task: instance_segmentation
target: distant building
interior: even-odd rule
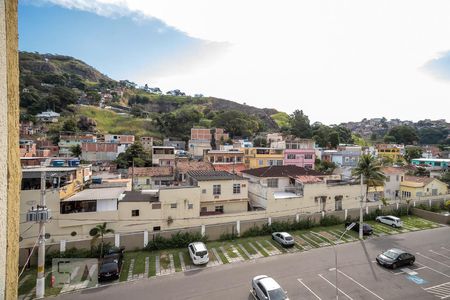
[[[401,197],[406,199],[411,198],[426,196],[432,196],[443,195],[448,193],[448,189],[447,184],[444,183],[435,178],[409,176],[405,176],[403,181],[400,185],[401,193]]]
[[[150,151],[152,148],[154,139],[153,137],[145,136],[147,137],[142,137],[140,138],[140,142],[145,150]]]
[[[377,145],[376,146],[377,152],[377,156],[381,158],[385,157],[388,158],[393,159],[391,160],[395,161],[399,159],[403,157],[402,156],[404,151],[404,146],[402,145],[388,144],[379,144]]]
[[[282,166],[284,162],[284,149],[279,149],[260,147],[255,147],[253,148],[243,148],[245,160],[244,162],[247,168],[251,169],[253,168],[257,168],[269,166]]]
[[[425,168],[430,170],[432,169],[436,169],[445,170],[449,169],[450,161],[450,159],[446,159],[428,158],[418,158],[416,159],[412,159],[411,162],[412,165],[425,167]]]
[[[284,165],[294,165],[305,168],[310,169],[314,169],[315,159],[316,158],[315,153],[315,148],[314,150],[315,143],[313,140],[307,139],[297,139],[290,141],[286,141],[286,147],[284,151]]]
[[[182,183],[186,182],[186,174],[190,171],[213,171],[214,169],[213,165],[211,163],[207,162],[192,160],[190,160],[186,158],[176,158],[175,165],[175,173],[176,179],[177,181]]]
[[[128,170],[128,178],[134,178],[133,183],[134,188],[139,189],[153,189],[158,188],[162,186],[169,186],[173,185],[175,177],[173,167],[169,166],[160,166],[156,167],[130,167]]]
[[[159,146],[153,146],[152,149],[152,165],[155,166],[174,166],[175,164],[175,148],[173,147]]]
[[[81,146],[82,143],[96,143],[97,141],[97,136],[93,134],[85,133],[87,134],[61,134],[60,137],[58,145],[59,147],[59,155],[65,157],[73,156],[71,151],[72,147],[77,146],[77,145]]]
[[[40,121],[46,123],[57,123],[59,119],[60,115],[60,114],[50,110],[49,110],[47,111],[46,111],[36,115],[36,118]]]
[[[84,142],[81,144],[82,152],[81,158],[86,161],[93,162],[112,161],[116,159],[118,155],[118,143],[95,142],[97,143]]]
[[[37,154],[36,143],[32,140],[28,140],[20,139],[19,141],[19,145],[20,157],[33,157],[37,156]]]
[[[176,148],[174,149],[177,150],[186,150],[186,142],[184,141],[179,140],[175,140],[168,138],[167,138],[163,140],[163,146],[168,146]]]

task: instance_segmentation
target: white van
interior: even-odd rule
[[[379,222],[394,227],[394,228],[398,227],[402,227],[403,225],[403,223],[400,218],[393,216],[389,215],[387,216],[378,216],[375,220]]]
[[[202,242],[193,242],[188,245],[188,250],[192,261],[194,265],[198,265],[207,264],[209,261],[208,251],[204,243]]]

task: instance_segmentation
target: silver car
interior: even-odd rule
[[[262,300],[289,300],[287,294],[276,281],[272,278],[266,275],[255,276],[252,280],[252,288],[251,293],[255,299]]]
[[[387,216],[378,216],[376,219],[377,222],[383,223],[390,226],[394,227],[395,228],[404,226],[403,225],[403,223],[400,218],[393,216],[389,215]]]
[[[290,247],[294,246],[295,242],[294,239],[289,233],[285,232],[275,232],[273,233],[272,234],[272,239],[276,241],[281,244],[281,245],[286,247]]]

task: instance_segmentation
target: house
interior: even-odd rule
[[[154,139],[154,138],[149,136],[145,136],[140,138],[140,142],[145,150],[150,151],[151,151],[153,145]]]
[[[155,166],[174,166],[175,164],[175,149],[174,147],[166,146],[153,146],[152,149],[152,165]]]
[[[162,186],[168,186],[173,185],[175,179],[173,167],[169,166],[159,166],[155,167],[130,167],[128,170],[128,177],[133,179],[133,184],[134,188],[139,189],[153,189],[158,188]]]
[[[130,146],[135,143],[135,136],[133,135],[123,135],[105,134],[104,137],[104,142],[109,143],[117,143],[118,145],[118,154],[125,152],[128,148]]]
[[[93,162],[112,161],[116,159],[119,153],[118,150],[119,145],[117,143],[95,142],[94,143],[88,142],[82,142],[81,145],[82,153],[81,158],[86,161]]]
[[[36,119],[44,123],[57,123],[59,119],[60,115],[60,114],[50,110],[43,112],[36,115]]]
[[[240,175],[239,172],[247,168],[244,163],[244,152],[237,149],[232,149],[228,150],[215,150],[205,151],[203,160],[211,163],[214,168],[214,170],[219,171],[225,171],[231,173]]]
[[[383,196],[388,199],[394,200],[395,199],[399,199],[401,195],[401,184],[404,179],[406,174],[406,170],[402,168],[398,167],[385,167],[380,170],[386,177],[384,185]]]
[[[284,160],[283,164],[286,165],[296,165],[296,166],[310,169],[314,169],[315,159],[316,158],[315,153],[315,142],[310,139],[295,139],[287,141],[286,140],[286,144],[284,152]]]
[[[269,146],[272,147],[272,143],[281,142],[283,141],[283,135],[280,133],[268,133],[266,139]],[[277,148],[279,147],[274,147]]]
[[[58,143],[59,151],[59,155],[65,157],[73,156],[72,155],[72,150],[71,152],[72,147],[79,145],[80,146],[84,143],[96,143],[97,141],[97,136],[93,134],[87,133],[85,134],[60,134],[59,142]]]
[[[360,186],[354,183],[338,180],[332,180],[322,173],[293,165],[275,166],[252,169],[242,171],[243,176],[249,180],[249,194],[251,205],[254,209],[263,209],[269,212],[287,211],[292,210],[304,213],[310,213],[324,211],[332,211],[358,207],[360,199]]]
[[[450,163],[450,159],[446,159],[428,158],[418,158],[416,159],[412,159],[411,162],[412,165],[425,167],[426,169],[431,170],[445,170],[449,169]]]
[[[381,158],[387,158],[393,160],[394,162],[397,160],[402,158],[403,156],[402,152],[404,152],[404,146],[402,145],[388,144],[380,144],[376,145],[377,152],[377,156]]]
[[[224,129],[220,128],[191,128],[191,137],[188,143],[188,150],[192,157],[198,159],[203,158],[204,151],[208,150],[212,150],[213,138],[217,148],[222,144],[229,139],[228,133],[225,133]]]
[[[201,159],[203,156],[205,151],[210,150],[212,149],[210,140],[189,140],[188,145],[188,151],[191,156],[196,159]]]
[[[200,215],[202,216],[229,213],[246,212],[248,209],[248,179],[237,175],[222,171],[189,171],[187,174],[187,180],[190,185],[199,187],[201,191],[200,198]]]
[[[252,168],[258,168],[268,166],[279,166],[283,165],[284,159],[284,150],[280,149],[260,147],[255,147],[251,148],[243,148],[242,150],[244,153],[244,162],[247,168],[251,169]]]
[[[186,176],[189,171],[213,171],[214,169],[213,165],[209,162],[205,161],[205,162],[202,161],[190,160],[187,158],[177,158],[175,162],[175,177],[178,182],[182,183],[186,182]]]
[[[185,150],[186,148],[186,143],[185,141],[170,139],[171,138],[167,138],[163,140],[163,146],[168,146],[173,147],[177,150]]]
[[[36,143],[32,140],[19,139],[19,145],[20,157],[33,157],[37,156],[37,154]]]
[[[428,196],[432,196],[443,195],[448,193],[448,188],[446,184],[435,178],[423,177],[409,176],[405,176],[403,180],[400,185],[401,197],[406,199],[410,198]]]

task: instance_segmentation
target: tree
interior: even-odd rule
[[[134,161],[134,166],[139,167],[148,167],[152,166],[151,153],[145,150],[140,142],[136,142],[130,146],[125,152],[119,154],[115,161],[119,168],[128,168],[132,166]]]
[[[333,127],[333,128],[338,134],[340,143],[348,144],[352,144],[354,143],[351,130],[341,125]]]
[[[105,221],[103,224],[99,224],[95,226],[95,227],[91,229],[90,233],[92,237],[92,241],[93,243],[99,239],[100,237],[101,241],[100,244],[101,248],[100,253],[100,258],[104,257],[103,256],[104,239],[104,235],[109,234],[113,234],[115,230],[107,228],[107,224]]]
[[[412,144],[416,143],[419,139],[416,129],[412,127],[405,125],[400,125],[402,126],[397,126],[392,128],[388,133],[388,136],[391,136],[395,138],[395,142],[405,144]]]
[[[315,164],[315,169],[318,171],[323,172],[327,174],[332,174],[337,167],[337,165],[333,162],[323,161],[325,160],[316,159]]]
[[[73,119],[69,119],[65,121],[62,127],[62,131],[69,132],[77,132],[78,128],[76,123]]]
[[[260,137],[256,137],[253,141],[253,143],[254,147],[267,147],[268,145],[267,141],[264,137],[258,136]]]
[[[335,148],[340,144],[340,142],[339,133],[333,130],[330,134],[329,137],[329,141],[330,147]]]
[[[430,173],[431,172],[427,171],[424,167],[417,167],[415,171],[414,172],[414,176],[424,177],[428,177]]]
[[[406,149],[404,158],[409,162],[407,163],[411,163],[412,159],[418,158],[422,157],[423,149],[419,147],[409,147],[407,148]]]
[[[386,179],[385,175],[381,171],[381,166],[378,162],[375,157],[370,154],[363,154],[360,159],[356,168],[352,172],[353,176],[357,176],[359,178],[363,177],[363,179],[366,185],[365,198],[367,202],[368,196],[369,187],[373,187],[378,186],[384,184],[384,180]],[[362,221],[363,216],[362,211],[362,203],[361,201],[360,210],[360,230],[359,235],[362,240]]]
[[[296,110],[290,115],[290,119],[289,121],[291,128],[291,134],[292,134],[297,137],[302,138],[311,138],[313,135],[312,129],[310,125],[310,122],[308,116],[304,114],[302,110]]]
[[[73,146],[70,149],[71,152],[73,156],[78,157],[80,157],[82,153],[82,149],[80,145],[78,144]]]
[[[212,125],[219,128],[223,128],[229,133],[231,137],[239,136],[246,137],[251,137],[256,133],[260,131],[262,122],[258,117],[249,115],[237,110],[231,110],[227,111],[223,111],[216,114],[213,120]]]
[[[444,172],[440,178],[440,182],[441,181],[445,183],[450,187],[450,171],[445,171],[447,172]]]

